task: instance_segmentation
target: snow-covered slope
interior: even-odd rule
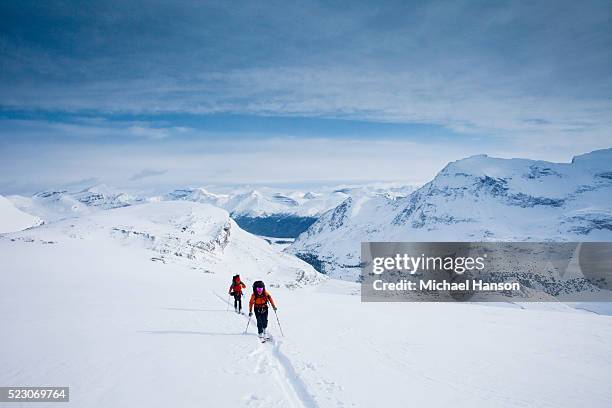
[[[39,225],[43,222],[38,218],[24,212],[15,207],[12,202],[0,195],[0,233],[4,233],[20,231],[35,226]]]
[[[83,214],[91,213],[93,210],[86,205],[80,202],[65,191],[50,190],[38,193],[30,197],[15,195],[6,197],[17,207],[25,212],[36,216],[48,222],[52,222],[60,219],[77,217]]]
[[[430,182],[405,198],[377,196],[350,197],[341,204],[323,215],[286,250],[297,254],[331,275],[351,280],[356,278],[358,271],[360,241],[603,241],[612,240],[612,148],[576,157],[571,163],[554,163],[521,159],[504,159],[476,156],[450,163]]]
[[[34,215],[42,219],[47,222],[51,222],[67,218],[77,217],[95,212],[101,210],[123,207],[144,202],[145,199],[127,194],[104,185],[98,185],[90,187],[84,188],[73,191],[63,189],[55,190],[48,190],[37,193],[30,197],[15,195],[7,197],[14,205],[26,213]]]
[[[13,238],[17,240],[63,242],[76,239],[96,242],[111,239],[124,246],[152,252],[151,261],[165,263],[187,263],[193,267],[194,261],[202,271],[214,273],[228,273],[239,270],[243,267],[250,270],[257,270],[261,277],[278,278],[275,284],[294,286],[298,284],[317,281],[319,275],[307,264],[290,255],[277,251],[265,241],[242,230],[230,217],[226,210],[206,204],[182,201],[165,201],[128,206],[97,212],[75,218],[57,221]],[[274,275],[279,270],[283,271],[278,276]],[[235,257],[227,253],[236,253]]]
[[[245,335],[242,344],[229,344],[230,337],[240,334],[246,324],[226,313],[227,287],[233,274],[238,273],[249,283],[262,278],[275,296],[281,289],[289,292],[318,283],[322,278],[309,265],[292,256],[277,251],[263,240],[241,230],[224,210],[207,205],[185,202],[160,202],[113,209],[55,222],[25,232],[3,235],[0,239],[1,276],[0,301],[0,322],[3,326],[0,384],[62,384],[71,386],[71,403],[77,406],[196,406],[212,399],[220,406],[241,406],[243,394],[226,395],[230,380],[242,380],[242,384],[284,401],[286,397],[274,381],[226,371],[238,369],[237,356],[247,358],[256,339]]]
[[[71,386],[70,405],[80,407],[320,407],[472,407],[577,406],[608,407],[610,399],[609,377],[612,318],[574,310],[560,304],[516,305],[361,303],[357,284],[322,278],[302,262],[238,228],[226,211],[206,205],[186,202],[163,202],[113,209],[45,225],[26,231],[0,236],[0,325],[1,329],[0,384]],[[275,314],[271,311],[269,329],[275,339],[267,344],[258,343],[253,321],[227,310],[227,292],[230,276],[239,272],[248,285],[263,277],[279,308],[278,315],[285,337],[281,335]]]

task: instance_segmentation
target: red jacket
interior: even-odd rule
[[[230,285],[229,290],[230,295],[233,292],[240,294],[242,293],[242,288],[246,288],[246,285],[241,281],[235,281]]]

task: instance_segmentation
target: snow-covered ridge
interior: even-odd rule
[[[230,239],[232,228],[236,228],[226,212],[219,208],[208,205],[177,202],[163,202],[146,204],[113,211],[103,214],[98,214],[96,218],[100,219],[110,216],[113,224],[111,231],[113,235],[130,243],[135,240],[161,254],[161,261],[167,256],[174,257],[180,257],[192,260],[203,260],[209,257],[221,256]]]
[[[359,242],[366,241],[612,241],[612,148],[575,157],[571,163],[556,163],[523,159],[501,159],[480,155],[452,162],[439,172],[434,179],[407,197],[399,198],[377,196],[358,199],[351,197],[335,208],[325,213],[286,250],[318,266],[331,275],[352,280],[358,275]]]
[[[4,197],[0,195],[0,233],[5,233],[19,231],[39,225],[43,222],[39,218],[26,213],[17,208],[8,200]]]
[[[72,191],[64,189],[52,189],[39,192],[29,197],[15,195],[7,197],[16,207],[27,213],[38,217],[47,222],[52,222],[63,219],[77,217],[93,213],[97,211],[123,207],[146,202],[146,198],[131,195],[104,185],[97,185],[91,187],[79,189]]]
[[[59,244],[74,240],[81,240],[103,246],[109,240],[123,248],[130,248],[137,253],[143,253],[153,262],[179,264],[208,273],[233,274],[245,269],[254,272],[252,278],[266,278],[271,284],[295,287],[318,282],[321,277],[310,265],[290,255],[280,252],[267,242],[241,229],[225,210],[211,205],[185,201],[162,201],[116,208],[49,223],[38,228],[7,236],[9,240],[39,244]]]

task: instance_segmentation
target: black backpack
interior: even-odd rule
[[[263,281],[255,281],[253,284],[253,292],[256,296],[257,294],[256,288],[263,288],[263,290],[262,294],[265,294],[265,285]]]

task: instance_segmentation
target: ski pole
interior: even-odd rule
[[[244,334],[246,334],[247,333],[251,318],[251,316],[249,316],[246,328]]]
[[[279,320],[278,315],[276,311],[276,308],[273,309],[277,320],[277,322],[279,326],[280,331],[282,336],[284,337],[284,333],[283,333],[281,325]]]
[[[230,301],[231,295],[228,294],[227,308],[226,311],[229,311]]]

